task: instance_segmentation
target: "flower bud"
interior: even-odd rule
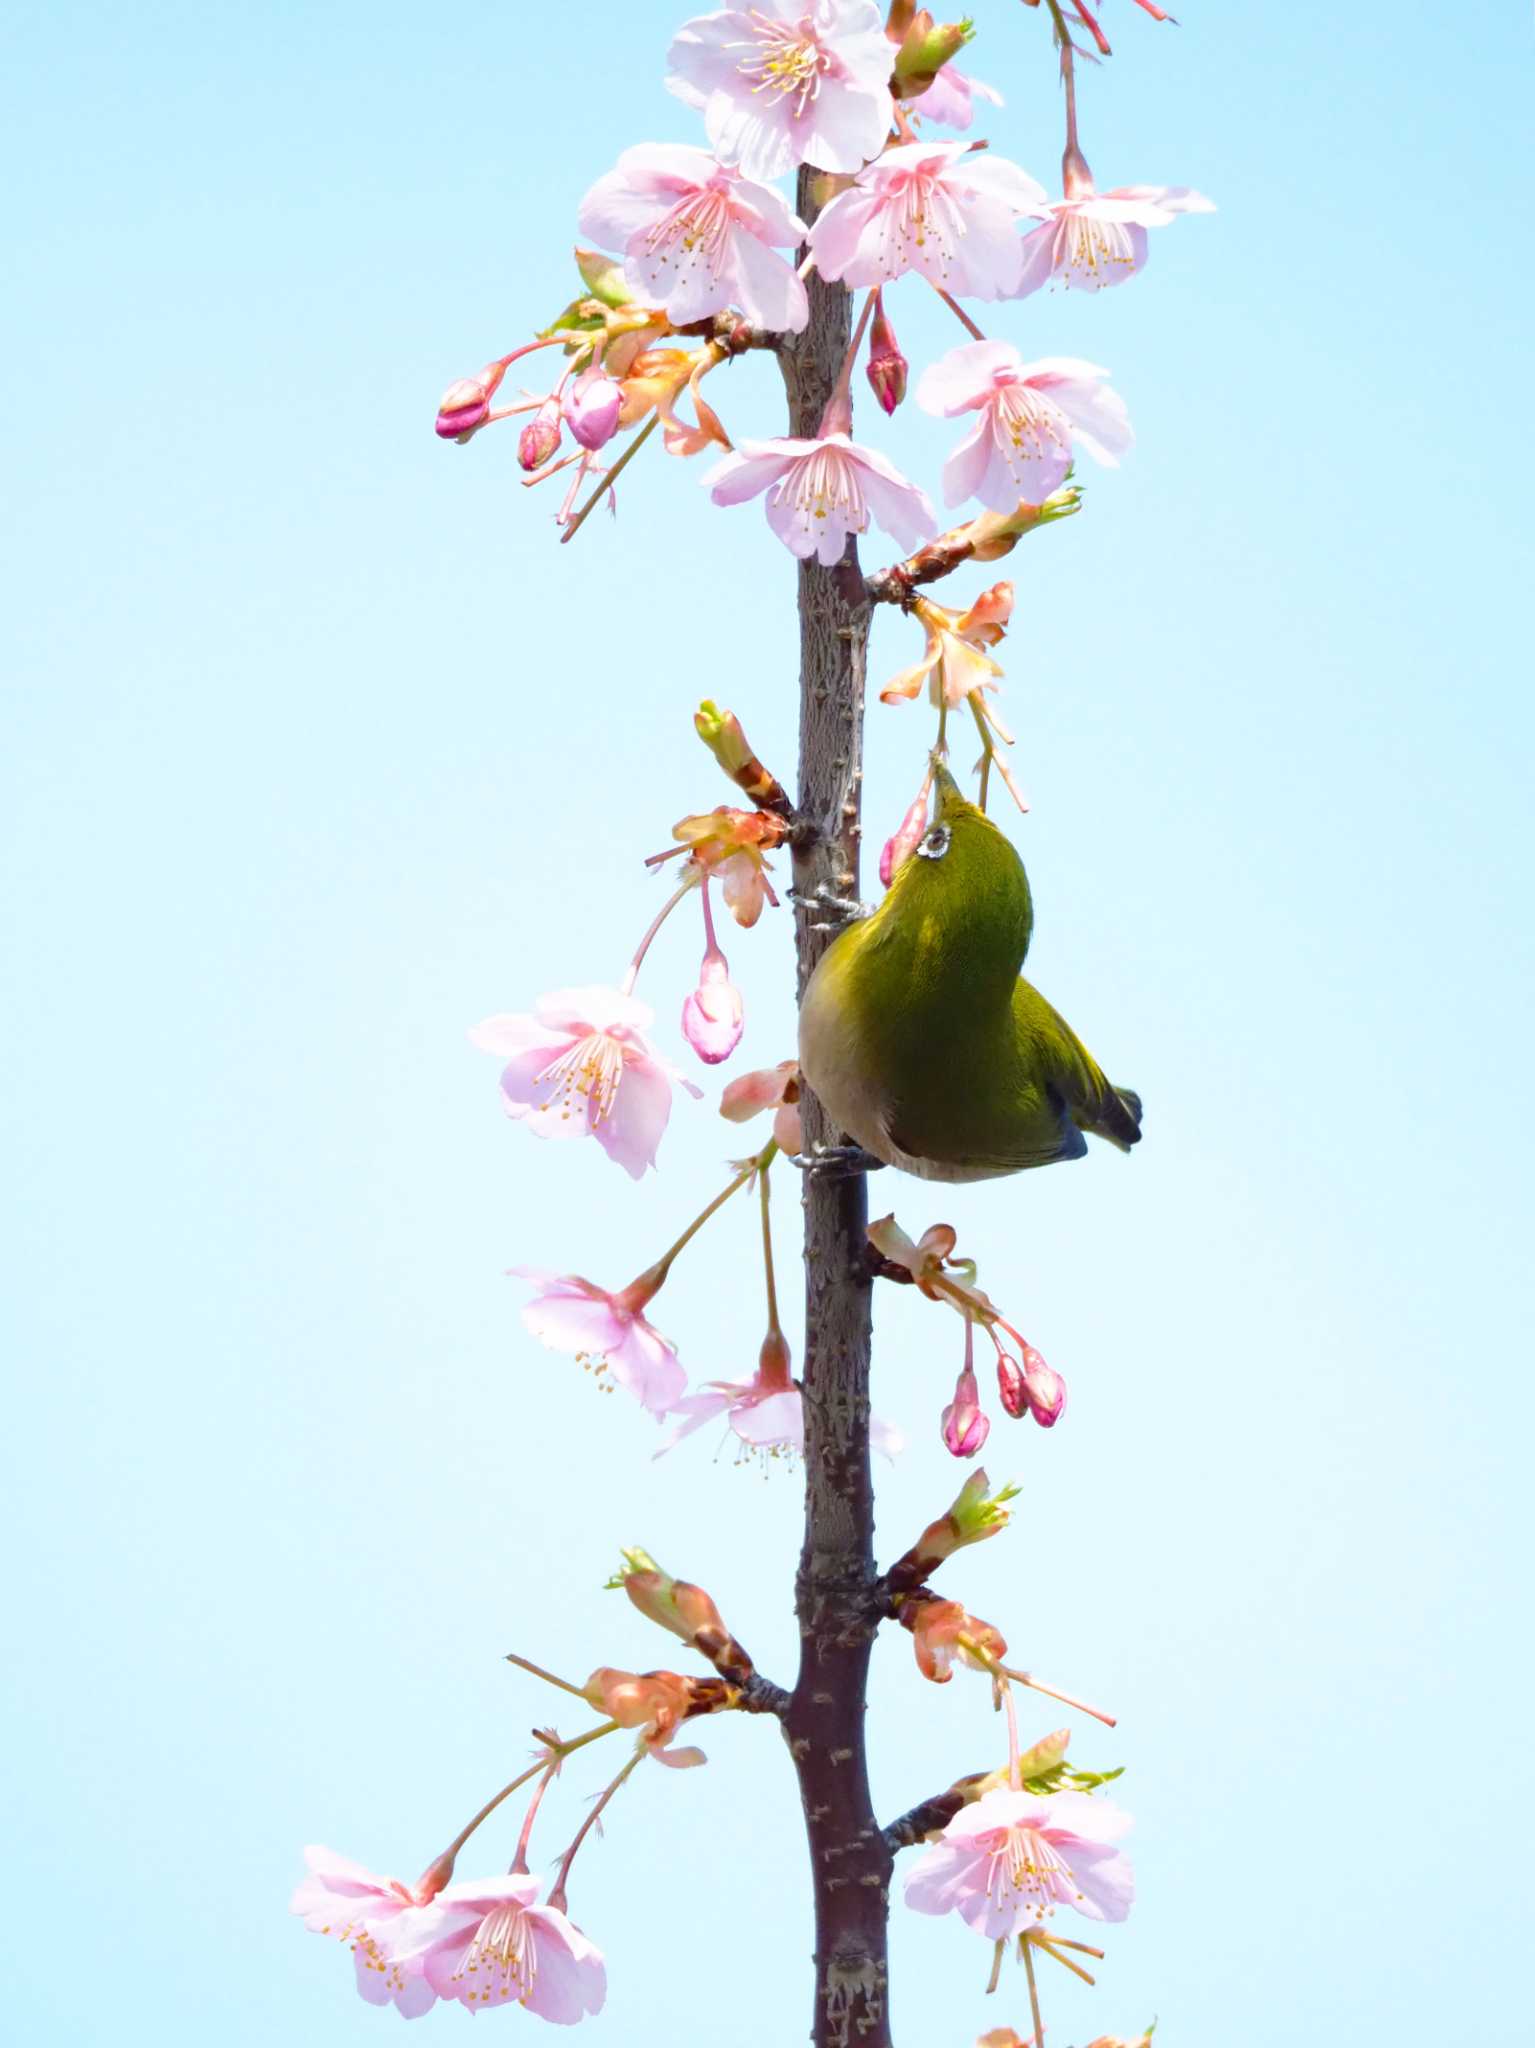
[[[523,471],[532,472],[543,467],[559,449],[561,435],[561,409],[558,400],[551,396],[544,401],[521,431],[518,444],[518,460]]]
[[[1017,1361],[1005,1352],[999,1352],[997,1360],[997,1374],[1000,1399],[1005,1412],[1014,1419],[1019,1419],[1028,1411],[1029,1405],[1024,1374]]]
[[[564,399],[564,413],[572,435],[581,446],[590,451],[599,450],[611,439],[618,426],[622,400],[621,386],[595,363],[580,374]]]
[[[1034,1347],[1026,1344],[1023,1350],[1022,1369],[1027,1405],[1036,1422],[1043,1427],[1052,1427],[1065,1411],[1067,1396],[1065,1382],[1043,1359]]]
[[[915,99],[930,88],[940,69],[972,39],[975,30],[969,22],[937,24],[929,10],[923,9],[915,14],[903,38],[895,60],[892,89],[899,99]]]
[[[977,1454],[984,1444],[990,1429],[989,1420],[980,1406],[977,1381],[973,1370],[966,1366],[957,1377],[953,1400],[942,1411],[942,1438],[947,1449],[956,1457],[968,1458]]]
[[[873,393],[886,414],[891,415],[905,398],[907,386],[908,365],[884,311],[882,293],[876,295],[875,312],[870,334],[866,374]]]
[[[505,374],[508,358],[488,365],[476,375],[458,380],[448,387],[439,404],[435,426],[437,436],[464,444],[489,421],[490,403]]]
[[[577,246],[574,251],[576,266],[587,291],[603,305],[615,309],[629,304],[635,297],[625,278],[622,265],[600,252]]]
[[[729,977],[728,963],[717,947],[711,946],[704,956],[698,984],[684,1002],[681,1020],[682,1034],[699,1057],[708,1064],[717,1064],[727,1058],[739,1043],[744,1027],[744,1004],[740,993]]]
[[[1043,1776],[1052,1771],[1064,1760],[1070,1741],[1070,1729],[1060,1729],[1042,1738],[1021,1754],[1019,1763],[1020,1775],[1025,1781]]]

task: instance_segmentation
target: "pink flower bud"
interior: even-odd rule
[[[900,349],[893,330],[885,315],[882,298],[880,294],[876,299],[876,307],[870,337],[866,374],[873,393],[887,415],[892,415],[907,394],[908,363]]]
[[[564,399],[564,413],[572,435],[583,448],[594,451],[602,448],[612,437],[618,426],[622,399],[621,386],[597,365],[592,365],[579,376]]]
[[[1065,1411],[1067,1396],[1065,1383],[1061,1376],[1049,1367],[1034,1347],[1026,1344],[1023,1350],[1022,1370],[1028,1407],[1036,1422],[1043,1427],[1052,1427]]]
[[[685,1039],[702,1060],[711,1065],[725,1060],[739,1043],[744,1027],[744,1005],[739,991],[729,979],[728,964],[722,952],[712,945],[703,958],[699,983],[683,1004],[681,1027]]]
[[[558,401],[552,396],[545,400],[521,431],[518,444],[518,461],[524,471],[533,472],[543,467],[557,451],[561,440],[561,409]]]
[[[1000,1400],[1005,1411],[1013,1419],[1019,1419],[1028,1411],[1029,1405],[1024,1374],[1017,1361],[1005,1352],[998,1351],[997,1374]]]
[[[942,1411],[942,1437],[947,1449],[956,1457],[969,1458],[977,1454],[986,1440],[990,1427],[989,1419],[980,1407],[977,1381],[974,1372],[967,1366],[958,1375],[953,1400]]]
[[[487,365],[478,375],[458,380],[450,386],[441,399],[435,424],[435,431],[439,437],[465,443],[489,421],[490,403],[505,374],[509,358]]]

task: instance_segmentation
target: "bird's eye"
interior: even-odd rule
[[[917,849],[920,856],[934,860],[941,859],[949,849],[951,835],[949,826],[935,823],[924,836]]]

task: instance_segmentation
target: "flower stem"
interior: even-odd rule
[[[867,326],[880,296],[876,288],[868,294],[819,425],[820,437],[839,431],[851,435],[851,376]]]
[[[559,1766],[557,1760],[545,1770],[530,1802],[521,1827],[510,1872],[514,1875],[528,1875],[529,1866],[527,1853],[534,1821],[543,1797]]]
[[[760,1214],[769,1330],[769,1334],[782,1334],[776,1290],[771,1231],[769,1174],[765,1162],[759,1171]]]
[[[562,1858],[555,1883],[548,1896],[547,1902],[549,1906],[562,1912],[567,1909],[566,1884],[571,1865],[582,1842],[595,1824],[604,1808],[644,1757],[644,1749],[638,1748],[599,1797]]]
[[[653,412],[650,418],[611,467],[606,472],[601,483],[565,528],[560,537],[561,546],[572,540],[603,495],[611,489],[617,477],[634,457],[658,424],[659,415]]]
[[[933,288],[939,297],[949,308],[974,339],[981,340],[987,339],[984,332],[970,317],[948,291],[935,284]]]
[[[695,864],[690,867],[685,879],[656,915],[641,939],[620,986],[620,992],[625,995],[632,993],[641,967],[650,946],[668,916],[685,895],[703,879],[703,871]],[[708,918],[707,897],[705,895],[705,911],[706,923]]]
[[[1032,1958],[1030,1943],[1026,1935],[1020,1943],[1027,1979],[1036,2048],[1043,2048],[1044,2031]]]
[[[1005,1709],[1008,1728],[1008,1772],[1009,1788],[1014,1791],[1022,1790],[1021,1761],[1016,1710],[1011,1684],[1000,1679],[998,1683],[1001,1694],[1001,1703]]]

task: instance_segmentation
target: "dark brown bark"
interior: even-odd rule
[[[888,2048],[887,1919],[892,1850],[875,1819],[867,1776],[864,1722],[868,1662],[880,1615],[873,1550],[873,1496],[869,1460],[869,1387],[872,1284],[866,1260],[867,1188],[863,1174],[834,1176],[803,1176],[807,1313],[804,1354],[806,1523],[795,1591],[803,1655],[784,1726],[799,1778],[810,1852],[815,1916],[815,2001],[811,2038],[818,2048]],[[855,896],[858,888],[863,697],[870,607],[851,540],[840,563],[829,570],[812,561],[799,566],[801,673],[798,826],[794,836],[799,991],[832,935],[811,928],[815,889]],[[813,437],[843,361],[850,334],[849,293],[811,275],[809,327],[781,350],[793,436]],[[808,1091],[801,1102],[807,1148],[839,1140]],[[814,213],[810,174],[801,171],[798,209],[808,221]]]

